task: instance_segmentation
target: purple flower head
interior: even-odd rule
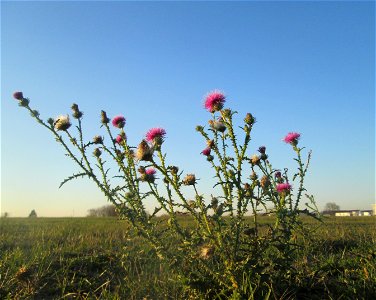
[[[276,187],[277,189],[278,193],[282,193],[289,192],[292,188],[292,186],[288,183],[279,183],[279,185],[278,183]]]
[[[149,168],[145,170],[145,173],[150,176],[154,176],[156,172],[157,171],[153,168]]]
[[[209,156],[211,152],[211,148],[209,147],[205,148],[201,153],[202,154],[205,156]]]
[[[126,136],[124,132],[123,134],[119,134],[116,138],[116,140],[115,138],[116,143],[121,144],[125,139],[126,141]]]
[[[281,178],[281,176],[282,176],[280,171],[276,171],[278,172],[275,172],[275,177],[277,178]]]
[[[260,148],[259,146],[258,152],[262,154],[265,154],[266,150],[266,147],[265,146],[261,146]]]
[[[294,145],[297,145],[298,141],[300,137],[300,133],[292,132],[291,132],[287,134],[283,140],[286,143]]]
[[[205,97],[204,106],[209,112],[213,113],[222,109],[226,99],[225,95],[221,92],[217,90],[211,92]]]
[[[115,127],[119,128],[123,128],[125,126],[126,120],[123,116],[119,115],[120,116],[115,116],[112,120],[112,125]]]
[[[13,93],[13,97],[17,100],[22,100],[23,98],[23,93],[19,91],[17,91]]]
[[[153,143],[155,147],[159,148],[162,144],[164,140],[164,136],[166,135],[166,131],[162,128],[151,128],[146,134],[146,140]]]

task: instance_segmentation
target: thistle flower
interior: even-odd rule
[[[101,123],[103,124],[107,124],[111,121],[110,120],[107,116],[106,112],[102,110],[101,113]]]
[[[19,91],[17,91],[13,93],[13,97],[17,100],[22,100],[23,98],[23,93]]]
[[[19,106],[23,107],[27,107],[30,101],[28,101],[30,100],[26,98],[22,98],[19,102]]]
[[[202,247],[200,251],[200,256],[201,258],[206,260],[210,258],[210,256],[211,258],[214,252],[214,247],[213,247],[209,245],[206,245]]]
[[[276,189],[277,187],[277,192],[280,193],[288,193],[292,188],[292,186],[288,183],[279,183],[278,185],[277,183]]]
[[[192,185],[196,184],[196,178],[194,174],[187,174],[183,180],[182,183],[185,185]]]
[[[143,169],[143,173],[139,172],[141,173],[141,178],[140,176],[141,181],[145,181],[151,183],[153,183],[155,180],[155,176],[156,170],[153,168],[149,168],[147,169]]]
[[[115,139],[115,141],[117,144],[121,144],[124,140],[125,141],[127,137],[126,136],[124,132],[123,133],[118,135]]]
[[[281,176],[282,176],[280,171],[276,171],[275,174],[275,178],[281,178]]]
[[[261,146],[260,148],[259,146],[258,152],[262,154],[265,154],[266,150],[266,147],[265,146]]]
[[[211,92],[205,97],[204,106],[209,112],[213,113],[222,109],[225,102],[226,97],[225,96],[223,93],[217,90]]]
[[[83,114],[79,109],[77,104],[73,103],[71,107],[71,108],[73,112],[72,116],[76,119],[80,119],[83,115]]]
[[[154,168],[149,168],[145,170],[145,172],[146,174],[151,176],[154,175],[155,175],[156,171]]]
[[[112,120],[112,125],[115,127],[119,128],[123,128],[125,126],[126,120],[123,116],[119,115],[117,116],[115,116]]]
[[[209,156],[211,152],[211,148],[209,147],[205,148],[201,153],[202,154],[205,156]]]
[[[140,144],[138,145],[136,153],[136,158],[141,161],[152,161],[153,151],[154,151],[145,140],[142,140]]]
[[[95,137],[94,135],[93,142],[95,144],[103,144],[103,137],[98,135],[96,135]]]
[[[296,146],[298,143],[298,141],[300,137],[300,133],[292,132],[291,132],[287,134],[283,140],[286,143]]]
[[[166,135],[166,131],[162,128],[151,128],[146,134],[146,139],[148,142],[152,142],[153,144],[158,146],[162,145],[162,144],[164,140],[164,136]]]
[[[54,124],[55,129],[59,131],[66,131],[71,125],[70,120],[68,115],[63,115],[59,116],[55,119]]]

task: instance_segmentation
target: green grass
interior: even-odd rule
[[[132,233],[125,221],[109,218],[39,218],[33,219],[9,218],[0,220],[0,299],[185,299],[181,284],[173,274],[167,264],[158,260],[153,250],[140,238]],[[281,299],[376,299],[376,217],[344,217],[342,218],[329,218],[315,230],[312,239],[300,239],[302,247],[297,255],[295,265],[296,273],[288,286],[279,284],[277,277],[273,283],[271,298]],[[315,228],[318,223],[307,220],[308,226]],[[184,222],[189,226],[191,220],[183,217]],[[265,217],[263,222],[269,223],[271,218]]]

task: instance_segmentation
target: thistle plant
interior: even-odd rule
[[[256,118],[250,113],[246,114],[241,127],[242,137],[237,136],[234,121],[237,112],[225,107],[226,97],[221,91],[214,91],[205,96],[204,107],[211,115],[207,126],[197,126],[196,130],[203,138],[202,156],[212,168],[216,181],[213,191],[219,194],[204,195],[199,189],[196,174],[186,173],[177,166],[169,162],[163,146],[167,132],[162,128],[151,128],[137,145],[129,145],[126,133],[126,118],[120,115],[111,119],[102,110],[100,121],[102,132],[92,138],[84,136],[83,125],[83,113],[76,104],[72,104],[72,116],[66,115],[44,121],[36,110],[30,108],[30,100],[19,91],[13,94],[21,107],[27,109],[35,120],[49,131],[79,168],[78,172],[62,181],[61,186],[74,179],[85,177],[91,179],[118,211],[120,216],[131,224],[135,231],[151,245],[160,259],[167,262],[185,287],[187,295],[192,297],[211,298],[219,297],[239,299],[268,295],[271,289],[271,274],[281,274],[281,280],[287,280],[294,273],[293,261],[299,246],[297,236],[307,233],[301,218],[304,214],[318,219],[318,213],[313,196],[306,193],[304,181],[311,158],[311,151],[303,161],[303,148],[299,147],[301,134],[295,132],[287,134],[284,140],[296,154],[297,172],[291,175],[288,169],[281,170],[272,166],[266,147],[261,145],[254,155],[248,151]],[[147,211],[145,205],[151,198],[155,199],[156,206],[152,214]],[[185,226],[184,218],[193,219],[193,226]],[[190,188],[194,193],[193,200],[184,194]],[[266,224],[261,220],[268,215],[270,221]],[[111,163],[117,166],[116,170],[110,168]],[[159,217],[162,213],[167,215],[167,219]],[[188,216],[183,218],[181,212]],[[72,121],[77,125],[72,127]]]

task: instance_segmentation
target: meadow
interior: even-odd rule
[[[2,218],[0,222],[0,299],[187,299],[179,280],[167,264],[158,260],[155,251],[131,230],[126,221],[113,218]],[[297,254],[294,268],[295,272],[288,286],[279,284],[277,276],[271,283],[272,291],[268,299],[376,299],[376,217],[327,217],[322,224],[308,219],[304,221],[312,231],[311,239],[299,237],[300,249]],[[191,227],[190,217],[180,217],[179,221]],[[267,224],[271,217],[264,217],[263,223]]]

